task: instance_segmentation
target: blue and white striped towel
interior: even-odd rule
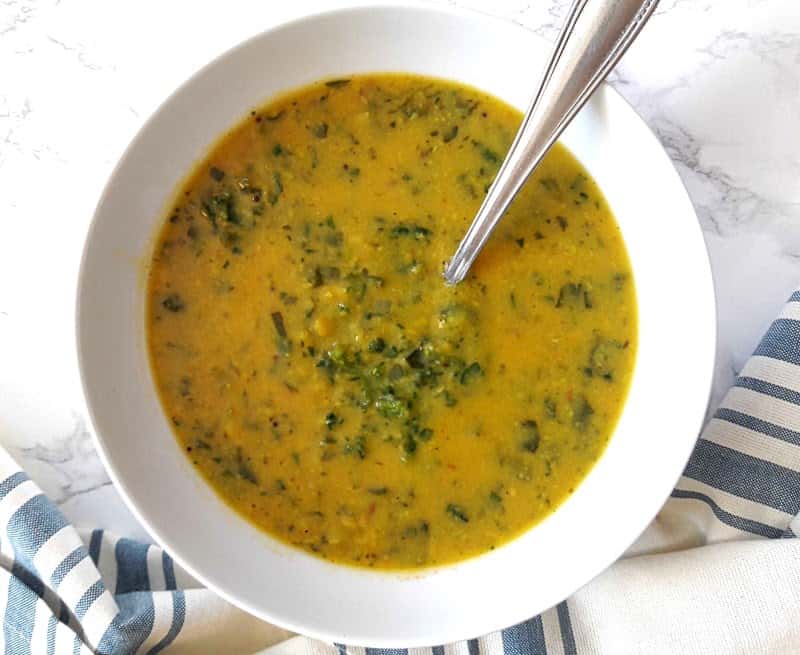
[[[8,455],[0,450],[0,612],[4,617],[2,637],[6,653],[188,653],[268,653],[275,655],[520,655],[671,653],[800,653],[800,539],[800,415],[800,294],[797,290],[776,319],[704,431],[681,480],[655,521],[622,559],[564,603],[517,626],[467,642],[410,650],[383,650],[325,644],[287,633],[237,611],[183,573],[162,549],[97,531],[77,532]]]

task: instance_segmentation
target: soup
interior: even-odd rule
[[[473,88],[420,76],[379,74],[320,82],[282,97],[254,111],[211,149],[177,194],[154,249],[149,276],[147,328],[152,369],[166,416],[193,465],[232,508],[276,538],[339,563],[386,568],[416,568],[450,563],[494,549],[542,520],[571,494],[603,452],[621,411],[634,367],[637,308],[631,270],[620,231],[597,185],[565,147],[556,144],[513,204],[463,283],[448,288],[441,273],[472,219],[520,124],[520,112]]]

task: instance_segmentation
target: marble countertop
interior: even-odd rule
[[[87,428],[73,342],[74,293],[82,243],[102,186],[129,140],[162,99],[202,64],[241,40],[286,19],[340,4],[306,0],[283,3],[251,3],[229,0],[222,11],[217,3],[195,3],[190,14],[181,10],[183,4],[142,0],[120,4],[97,0],[0,0],[0,413],[0,441],[77,525],[102,527],[132,536],[147,537],[113,488],[95,452]],[[718,298],[719,339],[712,404],[721,396],[800,277],[800,10],[794,0],[661,0],[659,10],[613,75],[610,82],[632,103],[665,145],[692,196],[710,253]],[[507,17],[553,40],[569,1],[459,0],[455,4]]]

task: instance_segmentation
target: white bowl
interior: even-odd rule
[[[481,88],[524,110],[550,48],[532,33],[512,23],[454,9],[373,7],[307,17],[257,36],[215,60],[174,93],[143,127],[114,171],[101,198],[86,243],[78,290],[77,337],[83,383],[99,450],[113,481],[137,517],[177,561],[204,583],[241,608],[274,623],[324,640],[381,647],[410,647],[470,638],[522,621],[561,601],[617,559],[652,519],[677,480],[692,449],[706,406],[714,356],[715,308],[709,263],[692,205],[665,152],[634,111],[609,86],[601,87],[562,139],[598,181],[619,221],[631,258],[638,292],[640,343],[631,392],[608,449],[574,494],[551,516],[519,538],[489,554],[454,565],[408,574],[362,570],[328,563],[275,541],[230,510],[195,471],[175,439],[157,398],[146,352],[144,267],[166,205],[180,180],[220,134],[274,94],[323,78],[360,72],[407,71],[453,79]]]

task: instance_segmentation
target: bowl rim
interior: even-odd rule
[[[533,30],[512,20],[487,13],[481,10],[447,5],[435,5],[422,1],[412,0],[408,2],[382,2],[374,4],[356,4],[303,15],[259,31],[215,56],[189,76],[158,104],[141,124],[111,170],[96,204],[84,241],[77,278],[75,312],[75,340],[80,380],[94,446],[112,482],[128,508],[157,544],[161,545],[185,571],[231,604],[259,618],[307,636],[330,642],[340,641],[342,635],[326,630],[316,628],[291,617],[274,613],[267,614],[262,608],[256,607],[209,581],[210,577],[185,560],[180,551],[151,522],[133,500],[124,478],[113,464],[110,450],[98,430],[95,410],[89,400],[91,393],[87,377],[81,332],[84,320],[83,293],[86,263],[104,204],[119,173],[138,144],[140,137],[159,117],[164,107],[220,62],[276,32],[309,22],[332,17],[346,17],[368,12],[401,11],[422,11],[454,18],[467,18],[488,21],[507,27],[512,26],[534,36]],[[702,240],[705,255],[703,265],[706,270],[713,310],[709,312],[706,338],[711,352],[715,352],[717,344],[717,300],[713,273],[706,244],[686,185],[652,129],[630,103],[605,81],[599,90],[622,102],[647,131],[648,138],[670,165],[671,174],[681,187],[695,219],[698,236]],[[468,639],[508,627],[532,617],[528,616],[510,616],[504,624],[480,629],[465,627],[463,634],[445,636],[446,641]],[[419,647],[432,645],[427,638],[390,638],[358,642],[364,645],[378,647]],[[622,555],[631,543],[624,543],[610,561],[595,566],[591,577],[565,595],[566,599],[604,571]],[[713,377],[713,366],[701,374],[706,376],[706,408],[710,399]],[[660,509],[660,505],[653,509],[649,522],[655,517]],[[668,499],[671,488],[663,496],[662,503]],[[682,460],[687,461],[693,446]],[[683,470],[674,477],[676,484]]]

